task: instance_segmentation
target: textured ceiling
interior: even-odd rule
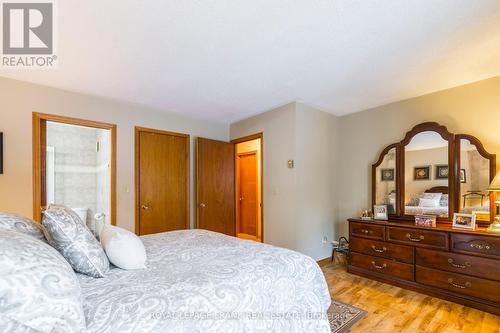
[[[0,71],[0,75],[73,91],[129,101],[192,116],[229,122],[244,118],[293,101],[299,101],[335,114],[341,115],[494,76],[500,75],[500,0],[312,0],[216,0],[109,1],[85,0],[58,0],[58,38],[60,66],[58,70],[34,71]]]

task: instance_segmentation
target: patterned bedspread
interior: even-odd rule
[[[138,271],[126,271],[116,268],[112,269],[106,277],[98,279],[79,275],[84,301],[84,309],[89,332],[277,332],[330,332],[326,312],[331,303],[327,285],[321,270],[313,259],[296,252],[259,243],[243,240],[204,230],[184,230],[140,237],[145,245],[148,257],[147,269]]]

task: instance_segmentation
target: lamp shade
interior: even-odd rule
[[[488,189],[488,191],[493,192],[500,192],[500,173],[499,171],[491,183]]]

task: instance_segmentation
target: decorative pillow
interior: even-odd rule
[[[141,240],[138,236],[131,232],[122,228],[109,225],[105,225],[100,235],[100,240],[102,244],[110,262],[116,266],[125,270],[142,269],[146,268],[146,260],[147,260],[145,248]]]
[[[443,194],[441,197],[439,204],[439,206],[443,207],[447,207],[449,203],[449,195],[447,194]]]
[[[23,324],[18,321],[0,314],[0,332],[11,333],[41,333],[41,332]]]
[[[77,272],[94,277],[104,277],[109,268],[109,262],[102,247],[88,228],[74,211],[69,208],[62,206],[51,206],[44,212],[43,223],[46,238],[51,245],[60,252],[73,268]]]
[[[439,205],[439,200],[434,199],[430,199],[422,198],[419,201],[419,207],[438,207]]]
[[[42,225],[30,219],[17,214],[7,213],[0,212],[0,230],[13,230],[33,237],[46,243],[48,243],[44,235],[43,229]]]
[[[410,198],[410,199],[406,205],[409,206],[417,206],[419,205],[419,201],[422,196],[422,193],[417,193],[419,194],[412,194]]]
[[[85,319],[81,301],[81,289],[75,273],[65,259],[54,249],[47,244],[25,234],[10,230],[3,230],[0,235],[0,332],[41,332],[45,333],[81,332],[86,329]]]

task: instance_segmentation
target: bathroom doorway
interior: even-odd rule
[[[104,224],[115,224],[115,175],[116,163],[115,155],[116,129],[115,125],[64,117],[34,113],[33,117],[34,195],[34,218],[40,222],[44,209],[51,204],[59,204],[72,208],[87,225],[94,234],[98,235]]]
[[[262,242],[262,164],[262,133],[232,141],[235,145],[235,169],[236,219],[236,236],[240,238],[253,240],[258,242]]]

